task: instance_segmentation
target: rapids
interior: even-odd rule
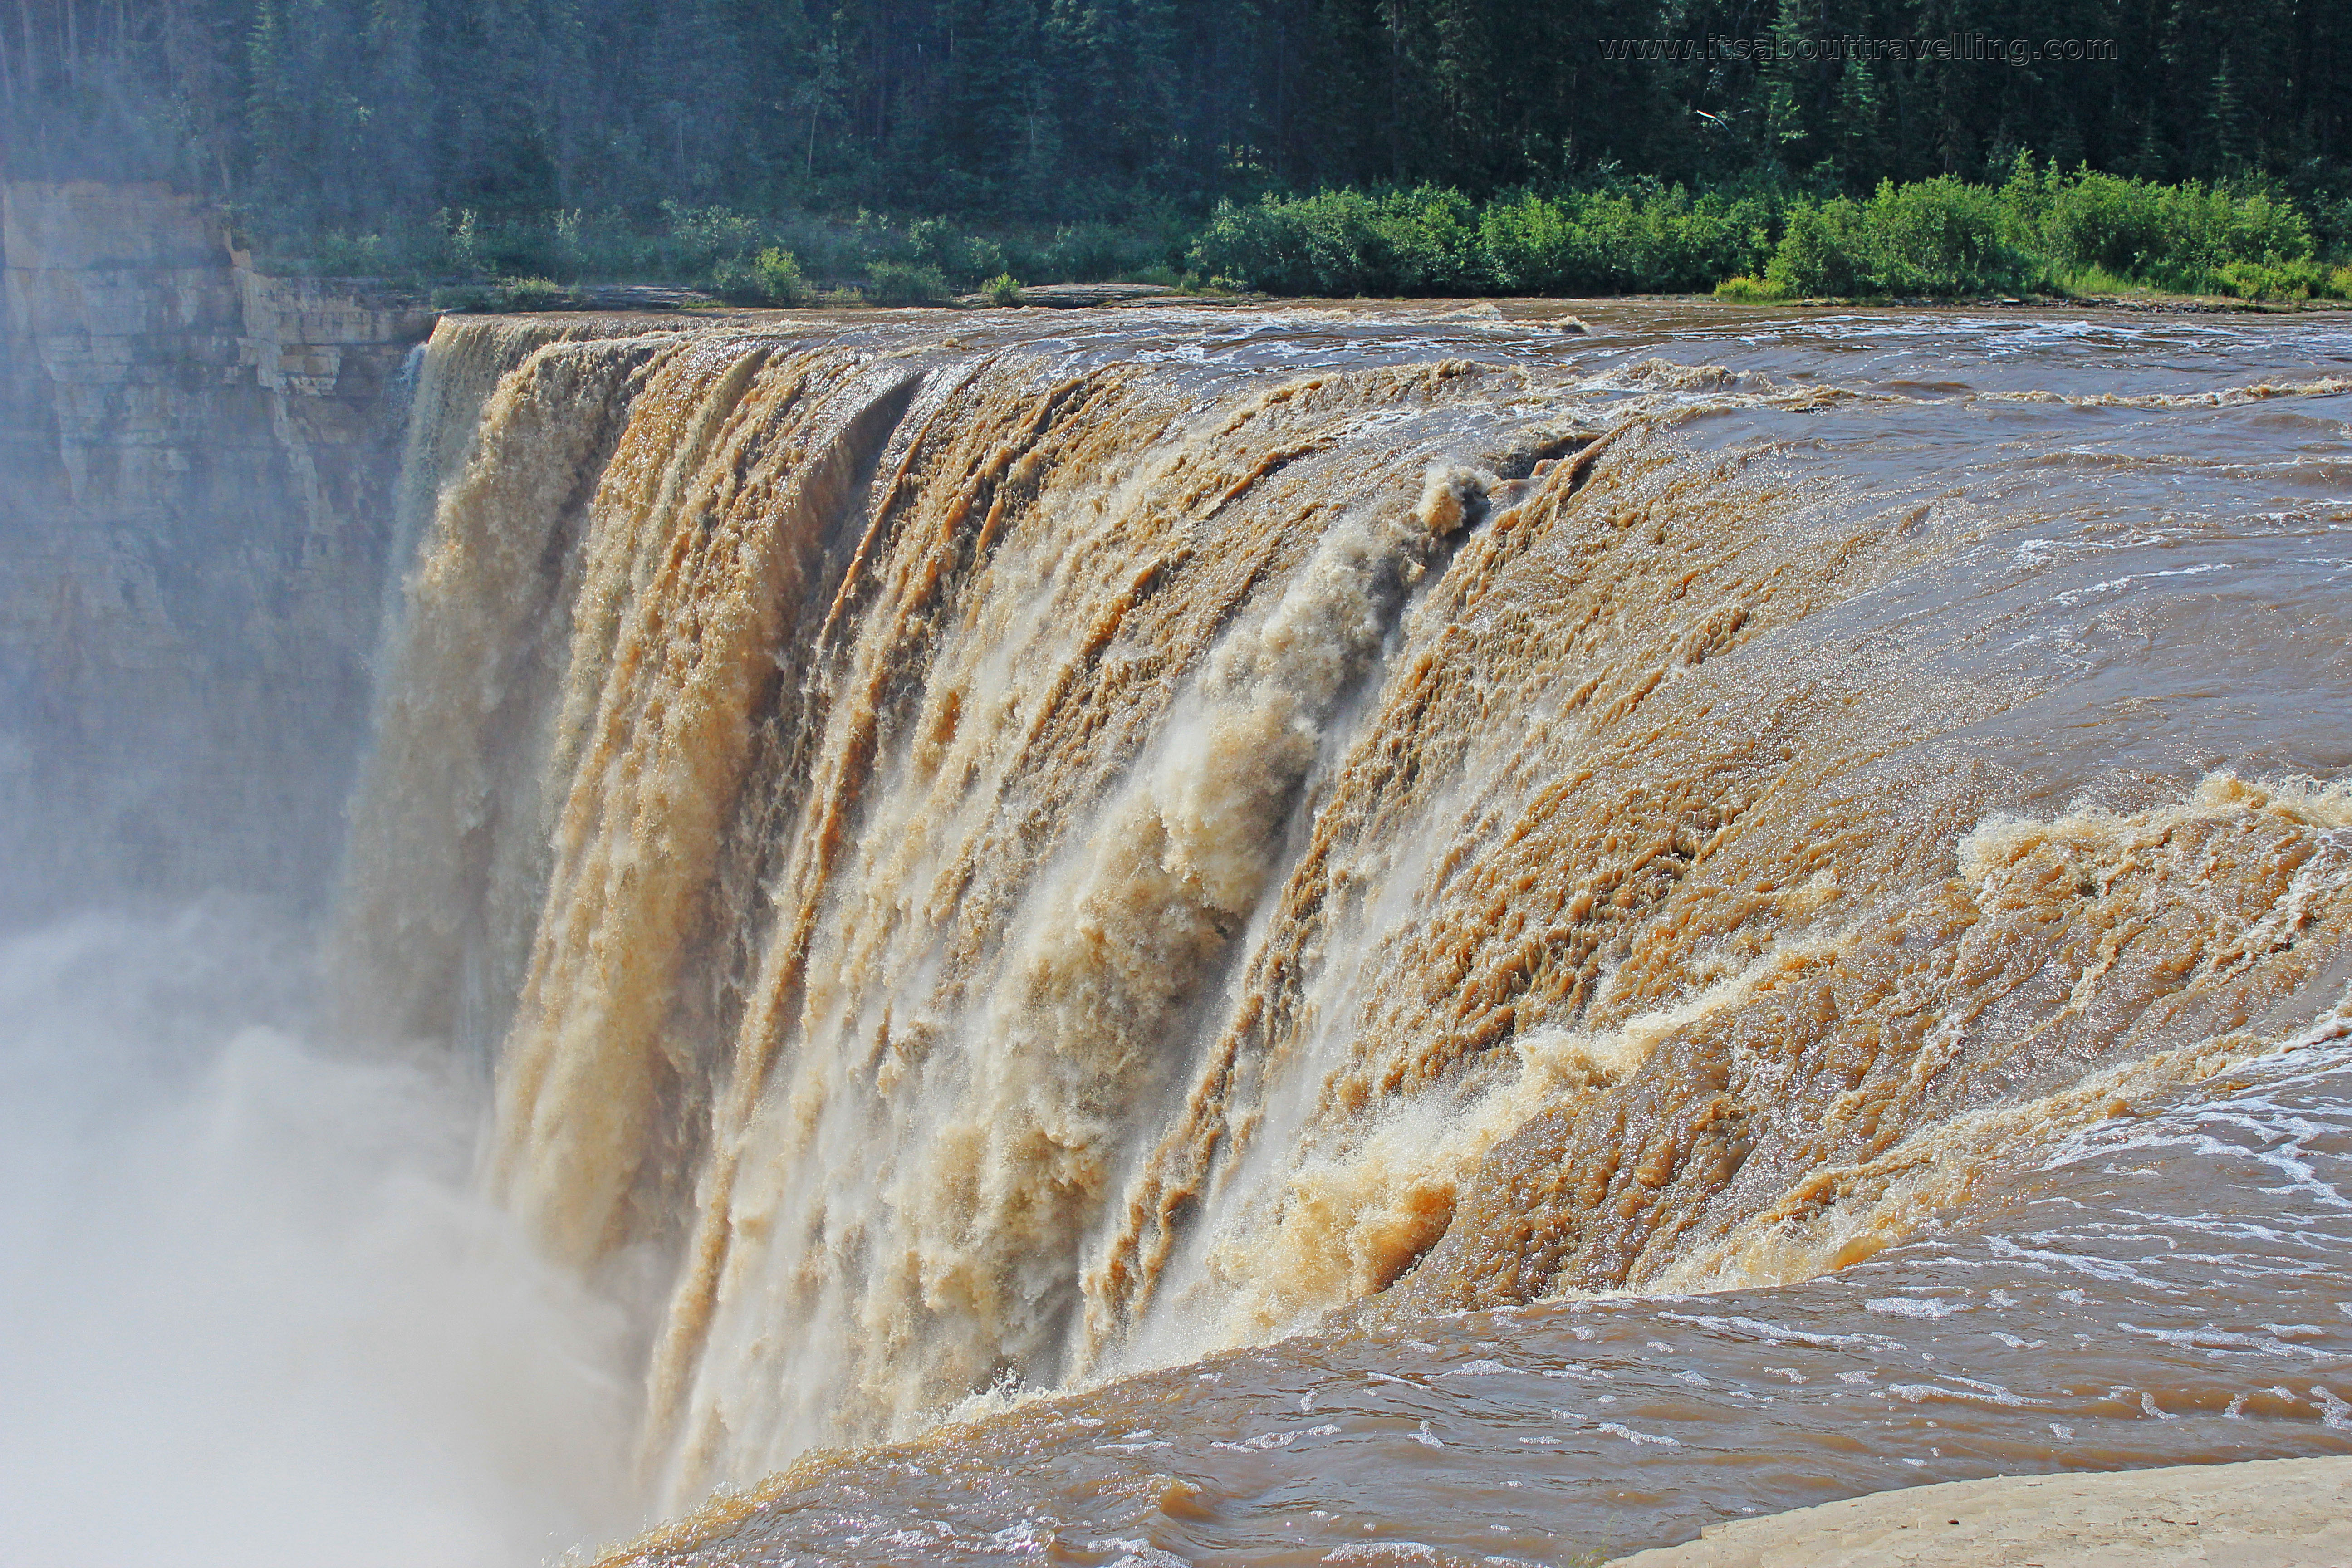
[[[494,1085],[479,1182],[548,1259],[622,1318],[645,1506],[676,1523],[625,1553],[647,1562],[1569,1563],[1689,1537],[1713,1520],[1908,1483],[2033,1470],[2352,1451],[2352,329],[2337,318],[1682,310],[1340,307],[443,320],[420,364],[394,537],[415,542],[394,597],[329,952],[341,1037],[450,1046]]]

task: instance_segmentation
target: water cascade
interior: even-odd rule
[[[1737,329],[1341,311],[1166,312],[1061,328],[1024,317],[659,325],[616,318],[442,321],[423,359],[400,504],[415,547],[381,662],[376,734],[356,800],[335,944],[354,1017],[482,1055],[497,1081],[486,1180],[550,1255],[638,1304],[645,1332],[641,1465],[665,1511],[817,1449],[917,1438],[945,1416],[1328,1330],[1624,1294],[1797,1288],[2014,1191],[2036,1159],[2275,1054],[2342,1037],[2352,937],[2352,763],[2341,586],[2346,345],[2284,376],[2250,337],[2105,342],[2002,326],[1943,383],[1918,380],[1934,319]]]

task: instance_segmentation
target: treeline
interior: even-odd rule
[[[286,241],[411,232],[470,211],[486,226],[561,213],[619,232],[664,233],[663,205],[760,215],[893,213],[1040,237],[1088,223],[1137,231],[1197,226],[1217,203],[1338,188],[1454,188],[1476,203],[1508,192],[1575,193],[1635,174],[1692,188],[1739,185],[1866,199],[1883,179],[2000,181],[2018,153],[2153,182],[2261,179],[2305,204],[2341,195],[2352,153],[2352,6],[2337,0],[17,0],[0,7],[0,143],[14,178],[165,176],[228,200]]]

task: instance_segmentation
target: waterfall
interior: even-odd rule
[[[1274,1337],[1348,1306],[1473,1307],[1664,1281],[1795,1279],[1853,1262],[1954,1200],[1996,1142],[2105,1112],[2075,1087],[2119,1062],[2184,1079],[2221,1070],[2297,1022],[2352,932],[2346,790],[2227,773],[2030,813],[2049,793],[2020,757],[2061,668],[1985,651],[2008,606],[1858,623],[1851,605],[1954,581],[1979,537],[1966,509],[1811,471],[1769,443],[1713,447],[1694,430],[1712,411],[1797,417],[1841,395],[1707,367],[1350,355],[1333,368],[1209,375],[1173,355],[927,331],[668,330],[446,320],[422,366],[402,495],[415,548],[383,654],[375,745],[357,796],[336,943],[355,1013],[387,1033],[454,1039],[494,1063],[498,1107],[484,1179],[553,1257],[597,1277],[652,1282],[643,1462],[672,1506],[777,1468],[808,1447],[908,1436],[971,1396],[1112,1374]]]

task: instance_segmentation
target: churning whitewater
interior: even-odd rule
[[[641,1313],[646,1484],[665,1514],[824,1450],[912,1441],[877,1458],[803,1459],[761,1551],[845,1559],[1162,1552],[1308,1563],[1337,1540],[1542,1555],[1671,1539],[1737,1508],[2024,1465],[2013,1433],[1884,1478],[1825,1458],[1801,1481],[1700,1477],[1701,1458],[1838,1426],[1822,1389],[1937,1388],[1979,1431],[2106,1431],[2056,1393],[2126,1333],[2267,1335],[2296,1370],[2198,1392],[2263,1452],[2352,1452],[2342,1079],[2352,964],[2351,338],[2340,328],[1885,314],[1512,319],[1483,311],[1170,310],[1079,316],[444,320],[423,355],[394,536],[415,541],[387,638],[333,945],[351,1017],[381,1033],[457,1040],[496,1073],[486,1180],[544,1248]],[[1576,1472],[1615,1500],[1498,1535],[1518,1496],[1396,1467],[1446,1460],[1444,1402],[1389,1408],[1380,1389],[1454,1374],[1525,1382],[1494,1422],[1543,1424],[1664,1468]],[[2030,1375],[1927,1334],[1988,1290],[2023,1314],[1998,1340],[2071,1345],[2019,1291],[2069,1289],[2096,1329]],[[2278,1237],[2190,1291],[2114,1255],[2213,1210]],[[2287,1188],[2221,1154],[2198,1119],[2245,1100],[2310,1144]],[[2178,1124],[2126,1194],[2074,1190],[2110,1129]],[[1717,1388],[1714,1447],[1634,1398],[1638,1363]],[[1996,1216],[2040,1203],[2097,1221],[2021,1262]],[[1385,1432],[1388,1479],[1338,1455],[1286,1481],[1265,1467]],[[1958,1384],[1867,1371],[1868,1357],[1938,1356]],[[1254,1433],[1244,1384],[1293,1418]]]

